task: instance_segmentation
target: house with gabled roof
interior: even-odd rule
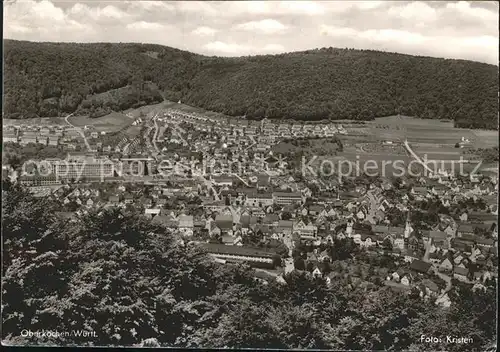
[[[119,196],[113,195],[115,196],[110,196],[108,199],[109,203],[114,204],[118,204],[120,201]]]
[[[411,193],[418,196],[426,196],[428,192],[428,191],[427,187],[419,186],[415,186],[411,188]]]
[[[417,259],[415,261],[414,259],[410,265],[410,269],[416,272],[421,273],[428,273],[431,271],[432,265],[431,263],[425,262],[421,260]]]
[[[462,240],[463,239],[455,238],[452,243],[452,248],[456,250],[457,251],[467,253],[472,253],[472,246],[471,242]]]
[[[398,236],[396,237],[394,237],[393,243],[393,247],[395,248],[399,248],[400,250],[404,250],[406,246],[405,245],[405,241],[404,237]]]
[[[250,215],[242,215],[240,218],[240,223],[243,231],[245,229],[250,229],[254,227],[257,224],[258,218],[254,216]]]
[[[264,225],[265,224],[273,227],[277,227],[279,223],[280,219],[278,215],[273,213],[269,214],[267,214],[262,221]]]
[[[377,243],[377,236],[372,235],[368,234],[360,234],[360,245],[364,247],[371,247],[376,245]]]
[[[194,224],[194,220],[192,215],[187,215],[183,214],[178,217],[179,226],[178,224],[179,229],[182,233],[186,235],[191,236],[193,235]]]
[[[454,265],[454,264],[447,255],[446,257],[444,257],[439,265],[439,269],[443,271],[450,271],[453,269]]]
[[[262,190],[267,190],[270,186],[270,176],[266,174],[259,174],[257,177],[257,189]]]
[[[384,238],[388,235],[389,235],[389,226],[383,225],[373,225],[372,228],[372,232],[376,234],[376,235],[380,235],[383,239]]]
[[[291,235],[294,229],[294,225],[293,221],[289,220],[280,220],[276,229],[277,232],[286,234]]]
[[[465,282],[468,281],[469,269],[457,266],[453,268],[453,277],[457,279],[458,280]]]
[[[384,280],[384,285],[390,287],[393,291],[398,292],[405,293],[409,293],[411,289],[410,287],[401,283],[390,280],[386,280],[385,282]]]
[[[134,199],[133,195],[129,193],[126,193],[124,196],[124,202],[125,204],[129,204],[133,203]]]
[[[242,246],[243,244],[242,237],[240,236],[232,236],[228,234],[224,234],[223,236],[222,234],[222,243],[225,245],[234,246],[232,245],[238,246]]]
[[[222,235],[222,231],[221,230],[214,221],[211,221],[207,223],[208,231],[209,235],[213,238],[217,238],[217,237]]]
[[[491,239],[480,237],[476,239],[476,242],[477,246],[481,247],[492,248],[494,245],[495,247],[496,241],[493,239]]]
[[[398,237],[402,237],[404,235],[405,229],[404,227],[391,226],[390,228],[389,226],[389,233],[394,236]]]
[[[434,264],[440,264],[443,260],[443,254],[439,252],[435,251],[429,254],[429,261]]]
[[[303,238],[312,238],[310,239],[316,238],[317,232],[317,228],[315,225],[311,224],[305,224],[304,221],[299,221],[293,224],[293,231],[299,233],[302,239]]]
[[[323,206],[316,204],[312,204],[314,205],[309,206],[308,210],[309,214],[313,216],[317,216],[321,214],[321,213],[325,213],[326,216],[327,214],[327,213],[323,211],[325,210]]]
[[[432,296],[436,297],[439,293],[440,291],[438,285],[433,281],[429,279],[425,279],[420,283],[419,288],[424,292],[424,296]]]
[[[313,277],[321,277],[322,275],[322,274],[319,268],[316,266],[314,270],[312,272]]]
[[[218,214],[215,219],[215,223],[219,229],[223,232],[229,232],[233,230],[233,219],[232,215],[224,214]]]
[[[429,234],[429,240],[431,244],[434,248],[447,249],[449,248],[448,242],[448,238],[446,232],[442,231],[430,231]]]

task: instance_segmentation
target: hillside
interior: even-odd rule
[[[114,110],[120,110],[161,101],[162,97],[175,101],[180,99],[187,104],[235,116],[245,115],[249,118],[291,118],[303,120],[340,119],[366,120],[398,113],[425,118],[454,119],[458,127],[486,128],[497,129],[498,93],[498,68],[493,65],[461,60],[450,60],[372,51],[327,48],[286,54],[235,58],[208,57],[163,46],[146,44],[110,44],[40,43],[6,40],[4,45],[5,59],[5,84],[4,116],[10,118],[62,115],[73,112],[98,115]]]

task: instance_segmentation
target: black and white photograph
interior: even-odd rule
[[[493,1],[182,1],[12,0],[3,2],[2,129],[2,222],[1,341],[3,347],[97,347],[130,348],[369,351],[497,351],[499,112],[499,2]]]

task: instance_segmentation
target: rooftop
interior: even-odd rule
[[[241,246],[227,246],[222,244],[208,243],[203,243],[202,246],[208,253],[219,254],[228,254],[245,256],[261,258],[271,258],[275,253],[273,252]]]

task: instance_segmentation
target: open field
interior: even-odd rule
[[[463,137],[469,140],[474,148],[482,148],[498,146],[498,131],[475,130],[458,128],[454,128],[452,121],[420,119],[409,117],[388,116],[375,119],[360,129],[365,133],[366,126],[371,127],[371,134],[382,140],[402,140],[407,139],[412,143],[420,143],[432,145],[441,147],[442,145],[451,146],[461,141]]]
[[[335,155],[339,147],[337,143],[327,138],[320,138],[322,139],[298,140],[291,142],[287,142],[283,141],[273,146],[272,150],[275,155],[292,153],[295,154],[301,152],[303,152],[309,155]]]
[[[466,129],[458,129],[453,127],[453,122],[447,121],[417,119],[406,117],[389,116],[372,121],[363,126],[349,128],[349,134],[339,136],[344,147],[342,152],[329,151],[328,148],[317,148],[318,156],[316,168],[320,165],[322,160],[328,160],[341,169],[343,173],[349,170],[348,161],[371,172],[382,171],[387,176],[401,174],[401,170],[410,167],[414,173],[424,175],[423,168],[412,159],[400,143],[407,138],[416,153],[429,162],[430,167],[436,171],[443,170],[454,172],[469,172],[475,169],[476,163],[463,163],[467,160],[477,160],[477,155],[468,153],[465,148],[455,148],[455,144],[464,138],[469,140],[475,149],[480,144],[487,147],[497,146],[499,142],[495,139],[498,135],[496,131],[477,131]],[[382,145],[383,141],[391,141],[395,144],[387,145]],[[479,170],[486,169],[491,169],[491,165],[487,168],[482,166]]]
[[[204,110],[204,109],[191,106],[184,104],[180,104],[176,102],[166,100],[162,102],[157,104],[144,106],[136,109],[128,109],[123,112],[127,114],[136,118],[142,115],[144,116],[149,114],[154,111],[159,111],[169,109],[177,110],[182,111],[188,113],[195,113],[209,117],[217,119],[217,118],[224,119],[230,118],[235,120],[242,120],[237,117],[229,117],[225,115],[218,113]]]
[[[477,138],[476,139],[475,147],[478,148],[486,148],[494,146],[499,146],[499,132],[497,131],[485,130],[473,130],[473,132]]]
[[[338,136],[344,145],[350,145],[358,143],[375,143],[380,142],[380,140],[377,136],[373,135],[366,135],[349,134],[345,135],[338,135]]]
[[[170,101],[166,101],[162,103],[162,107],[166,108],[179,110],[188,113],[193,113],[202,114],[205,116],[212,118],[217,119],[217,118],[224,119],[230,118],[236,120],[241,119],[237,117],[229,117],[223,114],[215,112],[204,110],[205,109],[195,107],[180,103]]]
[[[83,127],[86,126],[93,126],[97,131],[102,132],[102,131],[110,133],[119,131],[129,126],[133,123],[134,119],[120,113],[114,112],[107,115],[101,117],[95,118],[90,118],[86,116],[73,116],[68,118],[68,121],[75,126]]]
[[[461,156],[464,159],[470,159],[472,155],[466,155],[463,153],[463,149],[459,148],[443,147],[438,148],[435,144],[434,147],[429,146],[425,147],[412,145],[412,148],[419,156],[423,157],[425,156],[427,160],[460,160]]]
[[[125,114],[132,116],[133,118],[137,118],[141,116],[142,115],[147,115],[152,112],[156,110],[160,110],[165,107],[164,106],[164,102],[152,105],[147,105],[134,109],[128,109],[122,112]]]
[[[45,117],[43,118],[21,119],[4,119],[2,120],[4,125],[29,125],[31,126],[36,125],[40,126],[41,125],[46,126],[65,125],[64,117]]]

